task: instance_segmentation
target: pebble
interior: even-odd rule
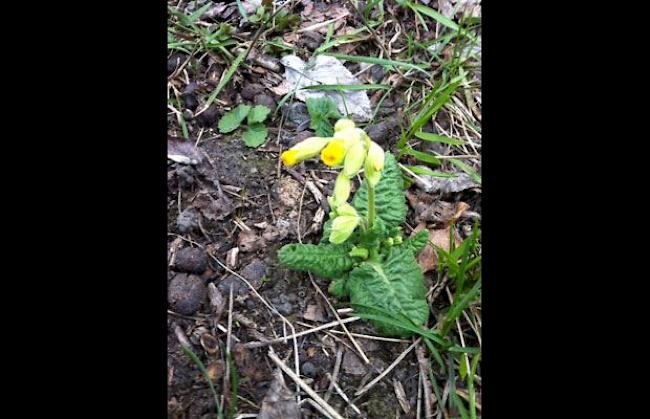
[[[197,120],[202,127],[212,127],[216,122],[218,118],[219,112],[217,106],[213,104],[207,109],[196,117]]]
[[[314,377],[316,372],[316,368],[313,363],[312,363],[308,361],[302,364],[301,369],[303,375],[310,377]]]
[[[175,271],[181,272],[201,274],[208,268],[208,258],[204,250],[200,249],[200,248],[184,247],[177,252],[175,257],[174,264],[172,267]]]
[[[239,271],[239,274],[248,280],[251,285],[256,289],[261,286],[263,277],[269,274],[269,269],[267,265],[259,259],[255,259]],[[225,296],[229,294],[230,286],[232,284],[234,294],[242,295],[250,291],[249,290],[248,286],[239,278],[234,275],[230,275],[219,282],[217,287]]]
[[[168,297],[168,301],[172,310],[184,315],[192,315],[198,310],[207,297],[207,289],[202,279],[195,275],[191,275],[180,273],[175,276],[169,284]]]
[[[181,234],[187,234],[192,232],[198,229],[198,215],[197,211],[193,208],[187,208],[180,213],[177,218],[176,222],[178,230]]]

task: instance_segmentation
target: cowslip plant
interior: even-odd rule
[[[331,209],[328,220],[323,227],[323,236],[319,244],[304,244],[294,243],[283,246],[278,253],[279,260],[286,267],[300,271],[309,271],[319,276],[332,279],[328,291],[337,298],[349,297],[351,304],[362,318],[365,314],[382,334],[394,336],[409,336],[413,331],[397,325],[406,323],[419,328],[427,323],[429,313],[422,273],[414,256],[425,247],[429,233],[425,230],[405,240],[401,232],[401,225],[405,220],[407,211],[401,172],[393,155],[385,152],[349,119],[341,119],[335,124],[333,137],[310,137],[282,153],[281,159],[288,167],[319,155],[325,165],[341,169],[337,177],[333,193],[327,199]],[[364,181],[349,204],[351,180],[364,168]],[[384,320],[388,314],[392,318],[390,323]]]
[[[271,111],[268,107],[261,105],[252,106],[241,104],[230,111],[225,113],[218,123],[218,128],[221,133],[229,133],[237,129],[246,118],[247,120],[247,128],[242,135],[245,144],[249,147],[257,147],[264,143],[269,132],[263,122]]]

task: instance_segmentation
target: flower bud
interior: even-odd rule
[[[368,258],[369,254],[369,252],[367,248],[353,246],[352,250],[349,253],[350,256],[355,257],[360,257],[364,260]]]
[[[384,167],[385,155],[384,151],[378,144],[371,140],[369,148],[366,163],[366,165],[371,165],[375,171],[382,171]]]
[[[358,214],[356,210],[353,206],[346,202],[338,205],[337,209],[337,213],[340,215],[349,216],[358,216]]]
[[[290,167],[304,160],[317,156],[322,149],[327,145],[329,138],[319,137],[310,137],[298,143],[286,151],[282,153],[281,158],[284,165]]]
[[[354,128],[355,126],[354,122],[351,120],[346,118],[342,118],[337,121],[334,127],[334,131],[337,132],[341,131],[348,128]]]
[[[345,157],[343,172],[347,177],[351,177],[357,174],[363,165],[366,158],[366,148],[364,142],[360,141],[352,145],[347,153]]]
[[[329,242],[336,244],[340,244],[346,241],[354,231],[361,219],[357,216],[344,215],[340,215],[334,219],[332,223],[332,228],[330,233]]]
[[[339,173],[338,177],[337,177],[333,193],[334,198],[334,202],[337,207],[347,201],[349,197],[351,188],[351,180],[346,176],[342,173]]]

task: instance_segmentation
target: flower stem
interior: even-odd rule
[[[373,227],[376,212],[375,207],[375,189],[366,178],[366,182],[368,190],[368,214],[367,212],[369,230]]]

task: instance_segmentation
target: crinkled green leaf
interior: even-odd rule
[[[251,107],[248,105],[241,104],[235,108],[230,111],[225,113],[219,121],[218,126],[220,133],[228,133],[233,131],[239,127],[248,114]]]
[[[424,286],[422,273],[411,250],[404,247],[394,247],[389,250],[387,258],[381,263],[363,262],[350,272],[346,285],[350,295],[351,304],[358,312],[372,314],[395,313],[397,318],[405,318],[413,322],[417,326],[422,326],[428,321],[429,309],[426,299],[426,290]],[[413,332],[392,324],[388,324],[374,319],[373,323],[381,333],[394,336],[408,336]]]
[[[377,209],[376,215],[385,222],[387,228],[395,227],[400,225],[405,221],[407,210],[403,188],[403,183],[401,171],[394,157],[391,153],[385,153],[385,166],[382,172],[381,178],[375,189],[375,205]],[[355,196],[352,203],[362,217],[367,217],[367,185],[364,181]]]
[[[329,137],[333,135],[334,131],[333,126],[329,119],[336,119],[341,117],[334,102],[331,98],[325,96],[323,97],[306,99],[307,108],[310,116],[310,128],[314,129],[316,136],[323,137]]]
[[[271,109],[263,105],[257,105],[252,108],[248,114],[247,120],[248,124],[260,123],[263,122],[271,111]]]
[[[263,124],[259,123],[254,123],[256,124],[249,125],[247,129],[242,136],[245,144],[249,147],[257,147],[264,143],[266,139],[268,132],[267,128]]]
[[[322,237],[320,241],[320,243],[325,244],[329,243],[329,237],[331,233],[332,224],[333,220],[328,220],[323,223],[323,230]]]
[[[285,266],[292,269],[302,271],[310,271],[319,276],[329,278],[338,278],[344,275],[352,268],[355,261],[349,254],[349,246],[345,245],[319,244],[320,245],[292,243],[282,247],[278,253],[278,257],[281,263]]]
[[[345,277],[333,280],[329,285],[328,292],[332,295],[337,298],[342,298],[348,295],[347,285],[346,287],[347,275]]]
[[[427,245],[429,237],[429,232],[425,229],[420,231],[414,235],[410,238],[405,240],[401,245],[408,248],[413,251],[414,254],[416,254],[420,251]]]

